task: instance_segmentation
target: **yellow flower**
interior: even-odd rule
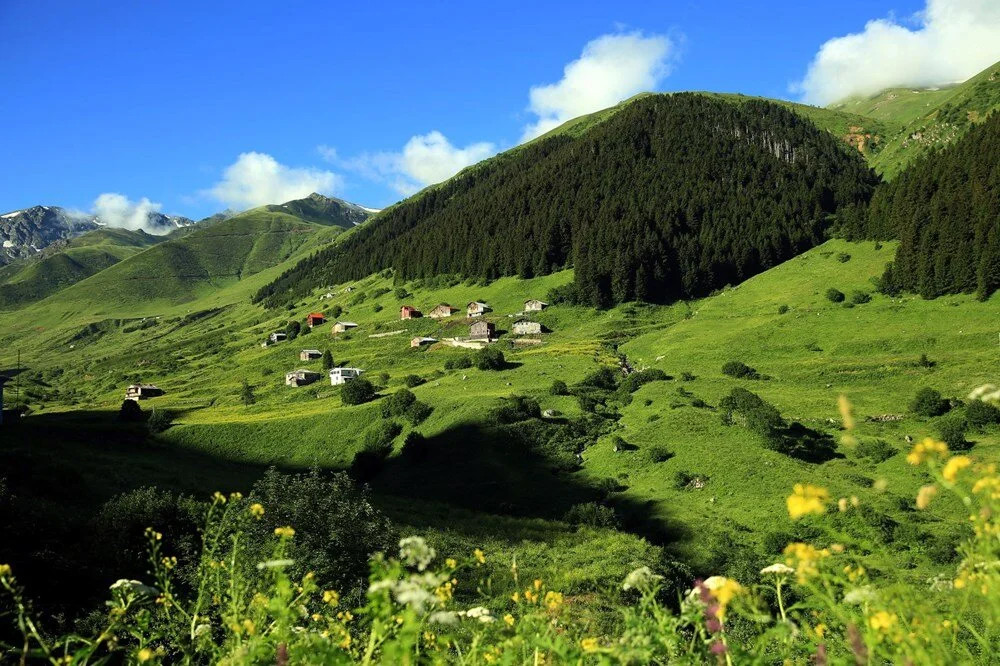
[[[485,556],[484,552],[480,549],[476,548],[473,553],[475,558],[480,565],[485,563]]]
[[[955,481],[958,473],[963,469],[971,465],[971,459],[963,455],[955,456],[948,460],[942,471],[942,475],[947,481],[951,482]]]
[[[994,476],[986,476],[976,481],[973,487],[972,492],[978,494],[987,491],[989,492],[992,499],[1000,499],[1000,477]]]
[[[12,573],[12,569],[9,564],[0,564],[0,577],[10,576]]]
[[[919,465],[929,458],[946,456],[948,452],[947,445],[943,442],[934,440],[931,438],[927,438],[915,444],[912,450],[907,456],[907,461],[912,465]]]
[[[507,626],[512,627],[513,627],[515,623],[515,618],[509,613],[504,616],[503,620]]]
[[[581,647],[584,652],[596,652],[599,648],[599,641],[595,638],[585,638],[581,640]]]
[[[705,580],[703,584],[710,592],[713,598],[717,601],[719,608],[717,615],[720,621],[724,621],[727,606],[735,596],[742,593],[744,589],[737,581],[721,576],[712,576]]]
[[[453,569],[457,567],[457,562],[455,559],[451,558],[447,558],[445,563],[448,568]]]
[[[538,598],[538,594],[531,589],[532,588],[527,588],[524,592],[524,596],[526,601],[530,603],[535,603]]]
[[[274,530],[275,535],[284,538],[290,538],[294,536],[295,532],[293,528],[289,526],[279,527]]]
[[[339,596],[338,592],[331,590],[326,590],[323,594],[323,601],[331,606],[336,606],[339,602]]]
[[[814,630],[816,634],[819,638],[823,638],[827,628],[825,624],[821,623],[817,624]]]
[[[137,656],[139,663],[145,662],[154,657],[154,653],[151,649],[147,648],[143,648],[138,651]]]
[[[869,618],[869,625],[871,628],[883,633],[887,632],[897,622],[897,616],[886,611],[878,611]]]
[[[838,501],[838,510],[841,512],[846,512],[849,506],[848,499],[842,496]]]
[[[511,595],[511,600],[515,603],[520,603],[520,593],[516,591]]]
[[[349,648],[351,644],[352,639],[350,633],[345,633],[344,637],[339,644],[339,647],[345,650]]]
[[[544,601],[549,610],[556,610],[563,602],[563,596],[561,593],[549,590],[545,595]]]
[[[249,508],[250,514],[255,518],[260,519],[264,515],[265,511],[263,506],[259,503],[253,503]]]
[[[247,635],[254,635],[256,631],[255,625],[253,621],[249,619],[244,619],[242,624],[243,628]]]
[[[829,497],[828,491],[824,488],[810,484],[796,484],[793,489],[793,494],[788,497],[786,502],[789,515],[794,521],[808,514],[822,515],[825,511],[825,503]]]
[[[803,583],[811,577],[819,572],[817,563],[830,555],[830,551],[826,549],[818,549],[809,544],[798,542],[787,545],[784,550],[787,564],[796,568],[798,582]]]
[[[540,579],[536,579],[533,581],[534,589],[536,590],[540,590],[543,584],[542,580]]]
[[[938,493],[936,486],[932,485],[925,485],[920,488],[916,497],[916,507],[921,510],[928,508],[933,498]]]
[[[213,494],[213,500],[218,503],[223,504],[228,500],[225,495],[218,491]]]

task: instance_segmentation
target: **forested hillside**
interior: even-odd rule
[[[901,242],[896,257],[883,279],[883,288],[890,291],[906,290],[932,298],[946,293],[975,292],[986,298],[1000,287],[1000,166],[1000,115],[995,114],[984,124],[976,127],[956,143],[918,161],[895,180],[880,187],[872,199],[866,227],[849,230],[849,236],[882,239],[898,238]]]
[[[725,284],[736,284],[819,243],[834,216],[851,217],[868,201],[877,179],[858,154],[844,149],[839,140],[788,110],[772,103],[750,101],[739,105],[694,94],[643,97],[577,137],[558,135],[508,152],[391,209],[344,241],[307,259],[256,294],[256,300],[276,305],[306,293],[318,284],[342,282],[392,267],[403,280],[451,274],[490,279],[508,275],[533,277],[571,266],[575,267],[574,300],[602,307],[635,299],[660,302],[703,295]]]

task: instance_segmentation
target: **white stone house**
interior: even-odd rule
[[[333,368],[329,371],[329,375],[332,386],[341,385],[358,378],[364,372],[362,369],[354,368],[339,367],[337,368]]]

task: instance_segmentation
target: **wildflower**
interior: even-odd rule
[[[401,560],[409,566],[414,566],[420,571],[424,571],[436,555],[435,549],[428,545],[422,537],[416,536],[410,536],[400,540],[399,545],[399,555]]]
[[[254,622],[250,619],[244,619],[242,623],[243,629],[247,635],[254,635],[256,632],[256,628]]]
[[[818,574],[818,562],[831,554],[828,549],[818,549],[809,544],[797,542],[788,545],[784,550],[787,564],[796,568],[798,581],[803,584],[811,576]]]
[[[152,527],[147,527],[145,531],[146,537],[156,541],[162,540],[162,533],[155,531]]]
[[[465,611],[465,616],[471,619],[475,619],[482,623],[491,623],[495,621],[487,608],[483,607],[475,607]]]
[[[213,494],[213,501],[222,504],[226,503],[227,499],[225,495],[218,491]]]
[[[721,641],[714,641],[709,648],[712,653],[717,655],[721,655],[727,653],[727,648],[725,644]]]
[[[432,613],[429,617],[429,622],[444,625],[454,625],[458,623],[459,617],[457,613],[453,611],[439,611]]]
[[[339,602],[339,593],[333,590],[326,590],[323,594],[323,602],[328,604],[331,606],[337,606]]]
[[[931,438],[927,438],[915,444],[912,450],[906,457],[907,461],[912,465],[919,465],[929,458],[946,456],[948,452],[947,445],[943,442],[934,440]]]
[[[0,564],[0,577],[4,577],[12,575],[12,569],[9,564]]]
[[[973,486],[972,491],[976,494],[983,493],[984,491],[988,491],[992,499],[1000,499],[1000,477],[995,476],[986,476],[977,480]]]
[[[264,515],[265,511],[263,506],[259,503],[253,503],[249,508],[249,512],[254,518],[259,519]]]
[[[143,648],[138,651],[136,656],[137,660],[141,663],[145,662],[153,658],[154,654],[153,650],[147,648]]]
[[[654,574],[648,566],[642,566],[630,572],[623,582],[622,589],[624,590],[635,589],[641,591],[646,591],[659,580],[664,577]]]
[[[290,559],[278,559],[276,560],[270,560],[258,563],[257,570],[285,568],[294,564],[294,560]]]
[[[795,569],[783,563],[776,563],[764,568],[759,573],[764,574],[787,575],[795,572]]]
[[[288,526],[281,527],[275,528],[274,533],[278,536],[282,538],[289,538],[294,537],[295,531],[292,527]]]
[[[581,640],[581,647],[583,651],[588,653],[597,651],[599,648],[599,641],[595,638],[589,637]]]
[[[886,611],[879,611],[870,617],[868,621],[871,628],[883,633],[887,632],[897,622],[897,616]]]
[[[142,596],[152,596],[158,594],[158,589],[144,584],[137,580],[119,579],[108,588],[113,591],[129,591]],[[0,576],[2,574],[4,565],[0,565]]]
[[[825,624],[819,622],[814,629],[815,634],[820,638],[823,638],[827,628]]]
[[[556,610],[563,604],[563,596],[561,593],[549,590],[546,594],[544,600],[546,605],[549,610]]]
[[[455,559],[451,558],[447,558],[445,562],[446,566],[450,569],[455,569],[457,566],[457,562]]]
[[[339,648],[346,650],[350,647],[352,641],[350,633],[345,633],[344,637],[339,644]]]
[[[933,498],[938,493],[936,486],[932,485],[925,485],[920,488],[916,497],[916,507],[921,510],[928,508]]]
[[[790,517],[795,520],[810,514],[822,515],[825,511],[825,503],[829,496],[828,491],[824,488],[810,484],[795,484],[792,495],[786,499],[787,509]]]
[[[540,579],[536,579],[532,582],[535,590],[540,590],[543,584],[542,580]]]
[[[942,471],[942,476],[949,482],[954,482],[959,472],[963,469],[971,465],[971,460],[966,456],[960,455],[949,458]]]
[[[530,588],[527,588],[524,592],[524,597],[527,602],[531,603],[535,603],[538,599],[538,594]]]
[[[480,548],[476,548],[473,553],[476,560],[479,565],[485,564],[486,561],[484,552]]]
[[[516,591],[511,595],[511,600],[515,603],[520,603],[520,593]]]
[[[504,616],[503,620],[506,625],[510,627],[513,627],[515,623],[515,618],[509,613]]]
[[[847,498],[841,497],[838,501],[838,510],[841,512],[846,512],[849,506]]]
[[[733,598],[745,590],[737,581],[721,576],[712,576],[705,580],[703,584],[710,592],[712,596],[718,604],[718,610],[715,614],[720,621],[724,621],[727,607]]]
[[[838,408],[842,419],[843,427],[849,431],[855,427],[855,423],[852,411],[852,406],[846,395],[841,394],[838,398]]]
[[[873,487],[876,491],[881,492],[885,491],[888,487],[888,481],[884,478],[877,478],[873,484]]]

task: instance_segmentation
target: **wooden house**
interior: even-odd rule
[[[515,334],[522,335],[533,335],[542,333],[542,328],[540,323],[528,320],[529,319],[519,319],[514,322],[512,327]]]
[[[163,395],[164,391],[158,387],[152,384],[133,384],[127,387],[125,394],[125,398],[131,400],[142,400]]]
[[[434,307],[428,314],[429,317],[437,319],[449,317],[459,310],[451,306],[452,305],[442,303]]]
[[[338,321],[333,325],[332,330],[332,334],[336,334],[345,332],[358,326],[356,323],[352,322],[342,321]]]
[[[547,307],[548,303],[541,301],[537,299],[529,299],[524,302],[524,312],[534,312],[541,311]]]
[[[317,359],[322,357],[322,353],[320,350],[312,349],[305,349],[300,351],[299,359],[302,361],[309,361]]]
[[[310,384],[316,381],[321,377],[320,373],[306,369],[298,369],[285,374],[285,385],[297,387]]]
[[[400,319],[403,320],[418,318],[422,316],[422,314],[416,307],[409,305],[403,305],[400,309]]]
[[[495,327],[493,323],[484,320],[480,320],[473,323],[470,327],[470,339],[475,340],[491,340],[495,334]]]
[[[322,324],[326,321],[325,317],[323,313],[313,312],[308,315],[306,319],[307,325],[311,328]]]
[[[329,375],[332,386],[341,385],[358,378],[363,372],[363,370],[356,368],[339,368],[333,368],[329,371]]]
[[[491,311],[491,309],[487,304],[477,301],[475,302],[470,302],[467,307],[467,315],[470,317],[478,317],[483,315],[487,312]]]
[[[439,341],[437,339],[429,337],[416,337],[411,339],[411,343],[410,344],[411,348],[416,348],[425,345],[433,344]]]
[[[272,343],[276,343],[287,339],[287,333],[280,331],[274,332],[269,335],[269,341]]]

